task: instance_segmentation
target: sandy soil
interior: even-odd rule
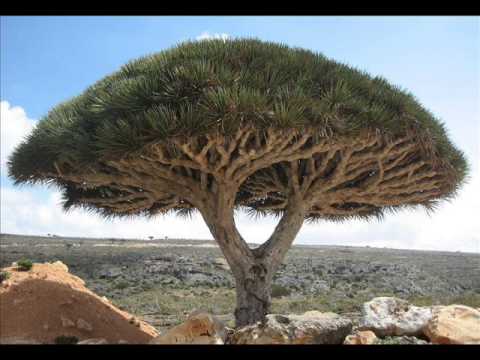
[[[109,343],[146,343],[158,335],[157,331],[150,325],[115,307],[105,298],[101,298],[85,287],[84,281],[68,272],[67,266],[60,262],[50,264],[34,264],[30,271],[20,271],[15,267],[1,269],[10,273],[10,278],[2,283],[0,290],[0,339],[3,344],[10,339],[26,339],[31,342],[48,343],[54,343],[56,338],[60,336],[74,336],[81,340],[95,338],[104,338]]]

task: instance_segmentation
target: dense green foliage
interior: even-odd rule
[[[188,136],[217,132],[228,135],[243,124],[252,124],[258,128],[275,127],[301,128],[309,125],[317,128],[320,136],[354,135],[363,129],[375,129],[386,134],[398,135],[412,129],[434,153],[451,164],[458,174],[459,183],[465,177],[467,166],[464,156],[448,139],[444,125],[419,103],[413,95],[390,84],[382,77],[375,77],[307,50],[251,39],[227,41],[220,40],[184,43],[171,49],[132,61],[87,89],[83,94],[55,107],[42,119],[29,137],[15,151],[9,161],[9,174],[19,183],[52,180],[44,174],[55,171],[54,163],[73,164],[80,169],[101,159],[116,157],[141,150],[146,144],[163,141],[176,136]]]
[[[32,261],[28,259],[22,259],[17,262],[18,269],[21,271],[27,271],[31,270],[31,269],[33,265]]]

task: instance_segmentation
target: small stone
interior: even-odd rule
[[[46,331],[50,330],[49,329],[49,325],[46,323],[44,324],[43,325],[43,329]]]
[[[75,327],[75,323],[71,320],[63,316],[61,316],[61,320],[63,328],[64,327]]]
[[[103,338],[93,338],[91,339],[86,339],[78,342],[77,344],[82,345],[93,345],[108,344],[107,340]]]
[[[93,331],[93,328],[91,324],[90,324],[86,321],[80,318],[77,321],[77,328],[89,332]]]
[[[215,266],[221,269],[228,271],[230,270],[230,268],[227,262],[224,258],[218,257],[220,258],[216,258],[213,263]]]
[[[376,340],[378,341],[374,344],[383,345],[426,345],[430,344],[426,341],[413,336],[388,336],[383,338]]]
[[[367,330],[365,331],[358,331],[353,334],[350,335],[345,339],[344,344],[349,345],[367,345],[376,343],[378,339],[374,332],[370,331],[371,330]]]

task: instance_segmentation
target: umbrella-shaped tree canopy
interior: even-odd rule
[[[261,320],[269,310],[271,280],[305,219],[345,220],[351,218],[379,218],[387,211],[412,206],[421,206],[432,209],[438,200],[451,198],[465,179],[467,166],[464,156],[449,140],[444,126],[411,95],[379,77],[374,77],[310,51],[257,40],[186,42],[174,48],[130,62],[115,73],[99,81],[79,96],[54,108],[42,119],[29,137],[17,147],[9,162],[9,173],[17,183],[43,182],[59,186],[63,191],[65,209],[78,206],[97,211],[106,216],[154,215],[171,211],[184,216],[198,209],[226,257],[236,281],[237,293],[236,319],[239,326]],[[238,232],[234,220],[234,209],[242,207],[255,214],[274,214],[282,217],[268,241],[252,250]]]
[[[444,126],[410,94],[378,77],[374,77],[310,51],[254,40],[186,42],[172,49],[132,61],[87,89],[83,94],[55,107],[43,118],[30,136],[16,150],[10,159],[10,175],[18,182],[52,182],[62,187],[66,207],[77,205],[97,210],[106,215],[158,214],[169,210],[185,213],[196,206],[170,190],[169,171],[210,187],[219,178],[229,175],[242,182],[234,204],[259,213],[279,212],[285,208],[292,171],[298,172],[299,187],[309,187],[310,196],[317,199],[305,217],[339,219],[355,216],[380,216],[386,209],[419,204],[430,208],[437,199],[451,197],[466,175],[466,162],[461,152],[449,141]],[[298,160],[294,169],[287,169],[284,162]],[[157,195],[150,192],[149,185],[157,189]]]

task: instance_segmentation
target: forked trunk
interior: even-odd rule
[[[221,198],[217,203],[201,212],[206,223],[230,266],[236,285],[236,296],[237,302],[235,312],[236,328],[253,324],[259,321],[263,321],[269,312],[271,303],[271,286],[273,277],[300,228],[303,222],[304,214],[304,209],[301,201],[290,201],[288,208],[271,236],[266,242],[257,248],[251,249],[241,236],[236,227],[233,215],[233,201],[230,205],[226,200]]]
[[[263,321],[265,317],[270,311],[271,299],[271,273],[262,266],[253,266],[248,273],[249,277],[238,277],[235,279],[236,285],[236,307],[235,312],[236,326],[241,327],[255,323],[259,321]]]

